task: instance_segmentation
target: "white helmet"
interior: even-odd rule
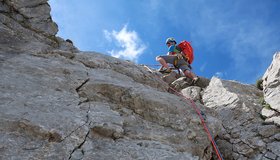
[[[176,40],[172,37],[170,37],[166,39],[166,44],[170,42],[175,42],[176,45]]]

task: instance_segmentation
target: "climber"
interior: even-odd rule
[[[167,55],[163,55],[159,56],[156,57],[156,60],[162,65],[159,71],[165,73],[169,73],[171,72],[171,68],[169,67],[168,63],[174,65],[174,67],[179,69],[183,72],[185,76],[191,79],[192,79],[192,83],[194,84],[198,81],[199,77],[194,74],[191,70],[190,65],[188,61],[184,55],[183,57],[182,49],[175,44],[177,44],[175,39],[171,37],[166,39],[166,44],[168,48],[168,52]]]

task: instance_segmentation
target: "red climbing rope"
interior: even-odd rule
[[[208,138],[211,142],[212,145],[219,160],[224,160],[221,153],[220,152],[216,143],[208,128],[202,115],[201,116],[201,111],[197,108],[195,103],[192,99],[185,96],[181,93],[177,91],[173,88],[169,86],[167,87],[169,88],[173,91],[179,96],[183,97],[186,100],[190,102],[193,109],[195,110],[199,117],[202,123],[204,129],[207,134]],[[147,66],[162,66],[160,65],[153,65],[153,64],[148,65],[144,64]]]
[[[200,118],[201,121],[205,131],[207,134],[208,138],[211,142],[214,149],[219,160],[223,160],[223,158],[217,146],[217,145],[214,140],[213,137],[210,132],[208,128],[202,115],[201,116],[201,111],[197,108],[195,103],[192,99],[185,96],[181,93],[176,91],[174,88],[170,87],[168,87],[178,95],[182,97],[186,100],[188,100],[191,104],[192,107],[196,112]]]

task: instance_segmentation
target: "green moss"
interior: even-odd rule
[[[263,96],[262,97],[261,96],[259,100],[260,104],[264,105],[265,103],[266,105],[266,103]]]
[[[259,100],[260,104],[265,108],[267,109],[271,109],[270,105],[265,101],[264,97],[261,97]]]
[[[256,82],[256,87],[261,90],[263,90],[263,80],[262,79],[258,79]]]
[[[269,104],[264,104],[266,105],[263,105],[265,109],[271,109],[271,108]]]

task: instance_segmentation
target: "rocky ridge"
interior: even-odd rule
[[[264,99],[264,103],[268,104],[262,110],[262,114],[265,119],[265,121],[269,123],[270,122],[280,125],[280,97],[279,99],[280,91],[280,51],[273,56],[273,60],[270,66],[269,66],[262,79],[263,81]]]
[[[81,52],[70,43],[56,36],[57,26],[52,20],[50,14],[50,7],[46,0],[33,1],[27,0],[0,0],[0,92],[0,159],[203,159],[215,158],[214,152],[198,117],[190,102],[178,97],[168,89],[169,85],[196,102],[197,107],[206,115],[206,122],[225,159],[280,159],[279,98],[279,91],[280,53],[276,53],[271,65],[263,76],[263,92],[254,86],[233,81],[223,80],[214,77],[210,80],[202,77],[197,86],[190,86],[184,78],[173,78],[177,75],[173,73],[161,79],[158,72],[132,63],[94,52]],[[263,98],[268,106],[264,106],[259,100]],[[267,110],[274,113],[269,115],[263,113]]]

